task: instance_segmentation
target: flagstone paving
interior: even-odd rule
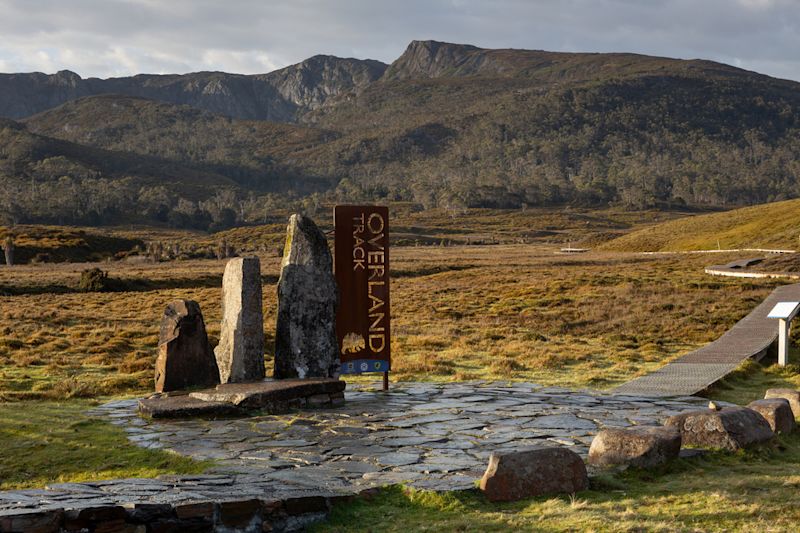
[[[135,400],[114,401],[94,409],[91,413],[125,429],[131,442],[145,448],[171,450],[184,456],[217,461],[209,474],[192,476],[162,476],[156,479],[125,479],[97,482],[53,484],[45,489],[0,492],[0,511],[24,508],[75,508],[124,503],[167,503],[308,495],[351,494],[370,487],[398,483],[438,491],[472,488],[483,472],[491,452],[538,446],[565,446],[586,457],[592,437],[602,428],[661,424],[668,416],[703,405],[708,400],[692,397],[664,399],[570,390],[523,383],[472,382],[440,384],[428,383],[401,383],[387,393],[364,390],[346,391],[346,405],[340,408],[234,419],[206,420],[144,420],[137,415]]]

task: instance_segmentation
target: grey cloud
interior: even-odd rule
[[[305,0],[283,1],[236,0],[0,0],[0,71],[18,71],[71,69],[84,76],[115,76],[146,72],[182,72],[213,69],[249,73],[270,71],[319,53],[393,61],[412,39],[432,39],[495,47],[597,52],[624,51],[684,58],[706,58],[781,77],[800,80],[800,2],[793,0],[410,0],[393,2],[374,0]]]

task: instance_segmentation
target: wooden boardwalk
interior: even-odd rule
[[[778,320],[766,318],[769,312],[779,301],[800,301],[800,283],[776,288],[768,297],[749,314],[738,322],[717,340],[695,351],[681,357],[656,371],[628,382],[615,389],[614,393],[654,397],[692,395],[705,389],[735,369],[747,358],[761,358],[778,336]]]

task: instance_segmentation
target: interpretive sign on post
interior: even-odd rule
[[[800,311],[800,302],[778,302],[768,314],[768,318],[777,318],[779,322],[778,347],[778,366],[784,366],[788,365],[789,343],[790,329],[792,321]]]
[[[334,211],[335,243],[335,274],[340,294],[340,299],[337,314],[337,336],[340,352],[342,374],[384,372],[384,388],[388,388],[388,373],[390,369],[390,325],[388,208],[384,206],[335,206]]]

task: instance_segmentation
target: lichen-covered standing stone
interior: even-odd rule
[[[295,214],[290,217],[280,277],[278,285],[278,313],[277,317],[274,378],[337,377],[340,365],[335,327],[338,292],[332,269],[332,259],[325,236],[310,218]]]
[[[194,300],[175,300],[167,305],[160,324],[159,349],[155,367],[155,392],[165,392],[200,386],[208,386],[219,383],[219,371],[207,335],[200,307]]]
[[[264,343],[260,263],[257,257],[234,258],[227,263],[223,278],[222,324],[219,344],[214,351],[222,383],[234,383],[261,380],[265,378],[264,359]]]

